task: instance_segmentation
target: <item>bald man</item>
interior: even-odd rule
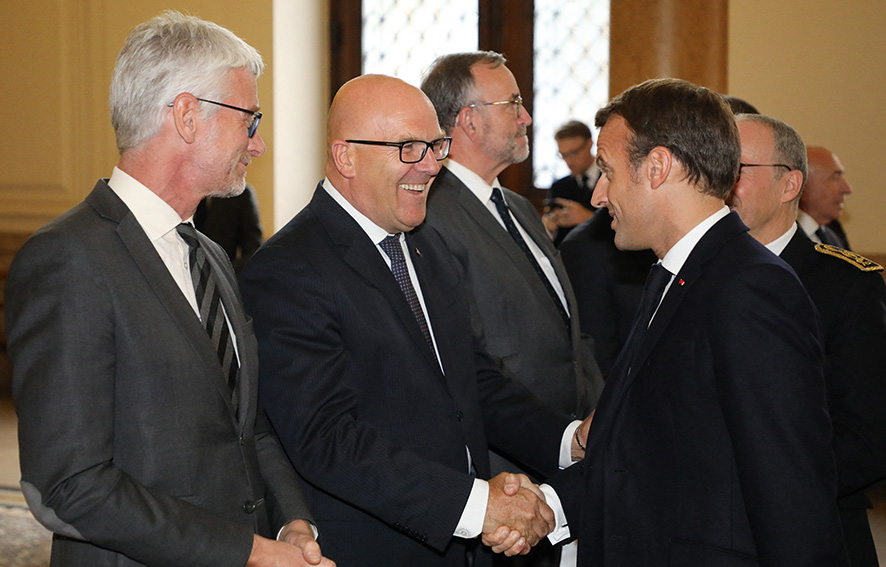
[[[845,196],[852,192],[852,188],[846,179],[843,165],[837,156],[826,148],[819,146],[809,146],[807,150],[808,166],[808,175],[805,186],[799,202],[799,225],[813,242],[835,245],[849,250],[849,245],[839,221],[843,208]]]
[[[784,260],[794,269],[818,310],[822,327],[825,355],[825,376],[828,386],[828,406],[833,428],[832,440],[839,482],[837,503],[846,548],[853,567],[875,567],[879,564],[866,512],[873,505],[863,490],[886,478],[886,383],[882,374],[886,363],[886,286],[880,274],[882,267],[853,253],[810,241],[796,223],[798,208],[806,166],[806,149],[798,133],[784,122],[767,116],[743,114],[737,117],[742,149],[741,173],[729,201],[755,238]],[[810,147],[809,156],[818,151]]]
[[[261,359],[260,394],[285,450],[301,475],[327,554],[341,566],[403,565],[440,566],[489,565],[492,557],[478,542],[501,526],[517,526],[520,536],[495,548],[510,553],[524,552],[551,528],[552,514],[531,489],[523,488],[512,498],[504,496],[505,474],[490,479],[489,445],[548,474],[582,453],[572,434],[578,422],[545,407],[519,383],[503,375],[472,330],[468,298],[452,255],[434,229],[424,225],[428,187],[448,153],[450,141],[441,132],[433,106],[421,91],[395,78],[369,75],[349,82],[337,93],[329,113],[326,174],[308,206],[259,250],[241,276],[244,302],[254,321]]]

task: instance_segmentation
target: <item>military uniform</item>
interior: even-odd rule
[[[839,480],[838,501],[847,549],[853,566],[878,567],[878,562],[866,512],[872,505],[863,490],[886,477],[886,352],[886,289],[879,265],[855,253],[828,245],[812,243],[801,229],[797,231],[780,255],[796,272],[819,311],[825,347],[825,374],[829,390],[829,406],[834,431],[833,444]]]

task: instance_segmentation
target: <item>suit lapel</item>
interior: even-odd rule
[[[198,317],[174,280],[141,226],[126,206],[105,183],[101,182],[87,199],[99,214],[118,223],[117,234],[160,303],[180,330],[183,337],[192,347],[193,351],[207,369],[207,375],[212,377],[213,383],[226,402],[233,418],[233,408],[230,394],[217,357],[210,340]]]
[[[610,381],[614,381],[611,395],[607,405],[611,405],[610,411],[614,411],[630,389],[640,370],[666,332],[684,299],[703,276],[706,264],[714,257],[725,242],[736,235],[747,230],[734,211],[716,223],[699,241],[693,249],[683,266],[673,279],[657,311],[638,351],[633,365],[629,372],[623,365],[627,363],[620,357],[610,374]]]

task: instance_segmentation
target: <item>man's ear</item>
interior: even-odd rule
[[[195,141],[199,123],[202,116],[199,110],[199,102],[194,96],[189,93],[181,93],[175,99],[172,105],[172,114],[176,131],[185,143],[190,144]]]
[[[644,163],[644,170],[647,178],[652,188],[655,189],[664,183],[669,177],[673,163],[673,157],[670,150],[662,146],[655,146],[646,157]]]
[[[782,203],[790,202],[796,199],[800,196],[803,185],[803,177],[801,172],[796,170],[790,170],[784,177],[784,188],[781,199]]]
[[[355,169],[354,157],[351,152],[351,145],[342,140],[333,140],[330,150],[333,162],[337,170],[344,178],[351,179],[356,176]]]
[[[463,107],[459,112],[456,117],[454,128],[462,131],[468,139],[472,139],[475,137],[478,128],[477,119],[478,118],[474,109],[466,107]]]

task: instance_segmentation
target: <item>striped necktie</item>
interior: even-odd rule
[[[231,390],[232,402],[236,414],[239,404],[237,382],[239,367],[235,354],[231,335],[221,303],[216,277],[198,240],[196,229],[189,223],[180,223],[176,229],[189,248],[189,263],[191,276],[201,320],[217,353],[228,386]]]
[[[379,244],[391,261],[391,269],[396,280],[409,305],[426,341],[432,352],[436,354],[426,318],[412,283],[400,242],[400,234],[386,236]]]

